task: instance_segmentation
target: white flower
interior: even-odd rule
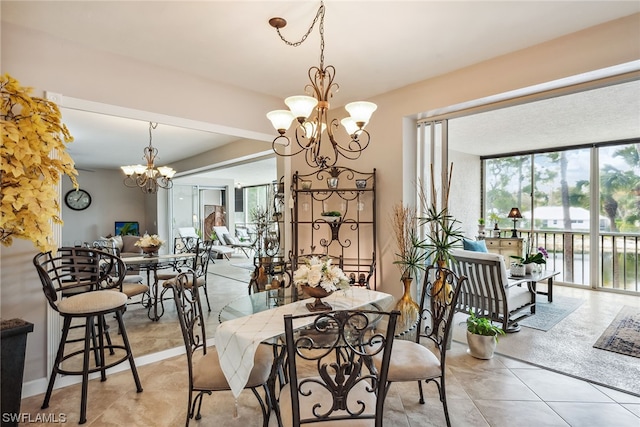
[[[162,246],[165,242],[159,238],[157,234],[149,235],[145,233],[142,238],[140,238],[136,243],[135,241],[134,245],[140,247]]]
[[[315,256],[310,259],[305,260],[305,264],[301,265],[294,273],[293,278],[295,284],[299,286],[306,285],[313,287],[321,286],[326,292],[332,292],[338,289],[348,288],[349,284],[349,279],[339,267],[331,265],[333,261],[330,259],[322,260]]]

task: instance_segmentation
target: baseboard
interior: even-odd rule
[[[183,346],[170,349],[151,354],[135,357],[135,363],[138,368],[142,366],[180,355],[185,353],[185,348]],[[34,380],[23,383],[22,398],[24,398],[45,393],[48,385],[48,378],[44,377],[39,379]],[[82,378],[78,375],[58,375],[54,388],[57,389],[80,383]],[[129,362],[124,362],[107,370],[108,375],[123,371],[129,370]],[[89,375],[89,380],[100,378],[100,372]]]

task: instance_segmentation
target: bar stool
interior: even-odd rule
[[[57,374],[82,375],[82,388],[80,418],[79,424],[85,423],[89,373],[100,372],[102,382],[106,380],[106,370],[128,359],[138,393],[143,390],[138,375],[122,316],[126,308],[127,295],[110,289],[120,286],[126,272],[125,265],[119,257],[97,249],[81,247],[66,247],[58,249],[55,255],[51,252],[41,253],[35,256],[33,261],[41,281],[44,293],[51,307],[63,317],[62,335],[42,407],[47,409]],[[84,319],[84,347],[80,350],[72,351],[65,355],[65,345],[78,340],[69,340],[69,333],[73,319]],[[119,345],[112,343],[107,331],[105,317],[112,314],[117,320],[123,344]],[[83,358],[82,370],[62,369],[61,364],[66,360],[81,354]],[[116,360],[107,362],[105,355],[105,349],[114,355],[116,350],[124,350],[125,354]],[[89,361],[91,352],[95,354],[96,365],[91,366]]]

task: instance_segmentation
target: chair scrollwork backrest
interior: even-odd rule
[[[453,326],[452,322],[461,288],[468,278],[464,276],[459,276],[450,269],[437,266],[429,266],[425,272],[423,284],[419,303],[421,311],[418,321],[418,332],[416,336],[416,342],[420,342],[422,338],[430,340],[436,347],[440,355],[441,363],[444,364],[446,351]]]
[[[120,250],[117,246],[115,241],[108,239],[101,239],[93,241],[90,245],[87,246],[102,250],[102,251],[110,253],[117,256],[120,256]]]
[[[187,354],[189,370],[191,370],[193,353],[201,347],[206,354],[206,337],[205,324],[198,289],[198,285],[193,270],[179,273],[171,285],[173,292],[173,297],[175,302],[182,334]]]
[[[182,253],[195,252],[201,241],[200,237],[188,236],[179,236],[174,238],[174,253]]]
[[[285,315],[285,339],[290,381],[288,386],[291,404],[293,426],[321,421],[342,420],[348,423],[350,419],[376,419],[376,427],[382,423],[384,400],[386,394],[387,374],[394,336],[395,325],[399,311],[387,312],[360,310],[347,310],[297,315]],[[377,354],[381,354],[383,360],[380,368],[376,371],[370,359]],[[381,331],[376,329],[381,316],[387,317],[387,330]],[[301,364],[304,364],[305,377],[298,376]],[[295,327],[309,322],[308,326],[300,328]]]
[[[193,267],[192,267],[195,272],[197,277],[206,277],[207,272],[210,258],[210,254],[213,243],[211,240],[206,240],[204,241],[198,241],[197,247],[196,245],[193,250],[196,254],[196,255],[193,261]]]

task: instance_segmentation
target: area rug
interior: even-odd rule
[[[536,314],[517,322],[522,326],[544,331],[548,331],[579,307],[584,301],[583,299],[559,296],[555,296],[553,302],[549,303],[546,296],[537,295],[536,304]]]
[[[592,347],[635,357],[640,359],[640,309],[629,306],[624,306]]]

